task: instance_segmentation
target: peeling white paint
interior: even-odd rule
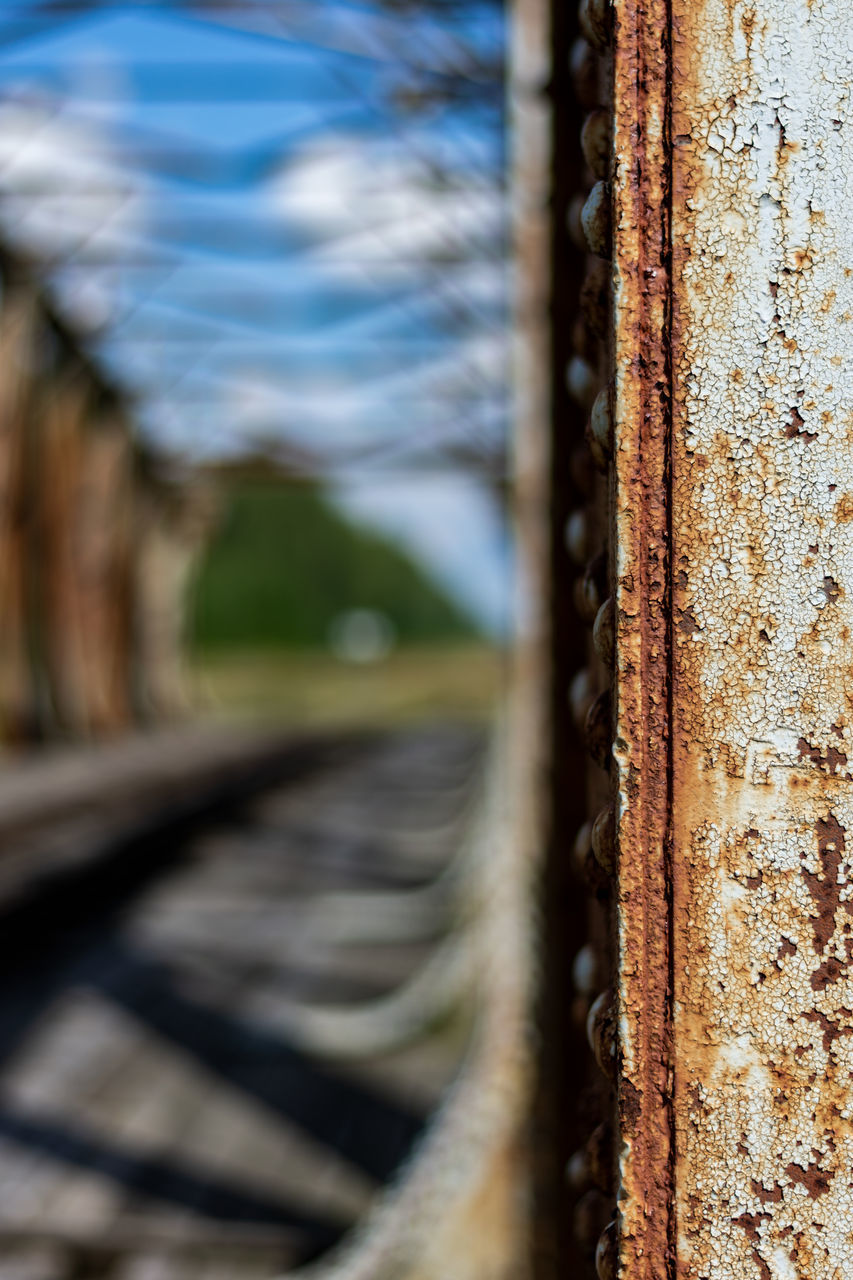
[[[695,1280],[825,1280],[853,1276],[853,916],[848,905],[853,874],[853,161],[853,6],[846,0],[673,0],[674,274],[673,574],[675,615],[673,724],[675,905],[674,1026],[678,1275]],[[697,625],[678,629],[685,614]]]

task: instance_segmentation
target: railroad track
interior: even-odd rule
[[[289,1271],[322,1256],[362,1218],[410,1153],[462,1060],[471,1026],[453,964],[453,915],[464,837],[483,757],[484,736],[470,727],[442,725],[378,734],[278,740],[180,734],[118,753],[9,767],[0,800],[3,853],[0,888],[0,1280],[241,1280]],[[445,990],[432,1007],[423,992]],[[445,985],[429,976],[446,965]]]

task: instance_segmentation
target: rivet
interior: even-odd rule
[[[597,366],[602,351],[603,335],[595,332],[587,323],[583,315],[579,312],[572,326],[571,335],[571,342],[572,350],[578,355],[592,365]]]
[[[582,494],[588,494],[593,491],[596,480],[596,476],[589,449],[585,442],[572,450],[569,459],[569,472],[572,485]]]
[[[601,104],[604,99],[602,91],[602,74],[601,61],[588,40],[579,37],[572,45],[569,56],[569,71],[575,99],[582,108],[590,110]]]
[[[610,1198],[613,1194],[615,1182],[613,1128],[610,1120],[604,1120],[594,1129],[585,1143],[574,1152],[567,1162],[565,1173],[567,1184],[579,1194],[593,1186]]]
[[[616,1280],[618,1255],[618,1230],[616,1221],[612,1220],[605,1228],[600,1237],[596,1247],[595,1260],[596,1273],[599,1280]]]
[[[594,1129],[585,1146],[584,1153],[587,1176],[592,1183],[606,1194],[613,1194],[615,1182],[613,1128],[610,1121],[605,1120]]]
[[[585,253],[589,251],[589,246],[583,220],[583,212],[588,196],[575,194],[568,203],[566,225],[569,236],[574,246]]]
[[[577,951],[572,964],[572,980],[575,990],[582,995],[590,996],[600,984],[597,982],[598,960],[595,949],[589,942]]]
[[[596,1243],[600,1236],[604,1225],[613,1212],[612,1201],[596,1189],[591,1189],[580,1198],[575,1206],[573,1216],[573,1224],[575,1239],[585,1253],[592,1256],[596,1248]]]
[[[609,388],[604,388],[597,395],[592,406],[585,434],[596,467],[603,472],[607,470],[613,451],[613,421],[610,392]]]
[[[616,874],[615,832],[615,815],[613,807],[609,806],[598,814],[592,826],[590,841],[593,854],[598,865],[611,877]]]
[[[586,200],[580,213],[580,220],[587,247],[591,253],[601,258],[609,258],[611,250],[611,204],[609,184],[600,180],[595,183]]]
[[[588,268],[580,289],[578,304],[580,314],[588,330],[602,344],[608,336],[611,289],[611,267],[609,262],[598,259],[588,259]]]
[[[607,896],[610,889],[610,884],[596,861],[591,849],[591,822],[587,821],[583,823],[577,832],[571,852],[571,865],[573,873],[581,883],[597,896]],[[581,1026],[585,1021],[587,1004],[585,1004]]]
[[[599,694],[588,710],[584,724],[584,742],[591,758],[602,769],[609,770],[612,756],[612,742],[613,738],[610,691],[606,690]]]
[[[574,592],[573,596],[575,608],[581,621],[589,625],[593,622],[601,603],[601,593],[595,580],[587,571],[583,576],[577,579],[574,585]]]
[[[607,554],[603,549],[589,563],[583,575],[576,581],[574,591],[574,603],[579,616],[583,622],[592,625],[603,602],[607,595]]]
[[[575,355],[569,362],[566,372],[566,383],[570,394],[585,412],[589,413],[599,391],[601,380],[596,370],[585,360]]]
[[[608,597],[601,606],[597,613],[593,627],[593,643],[596,653],[605,667],[609,668],[613,667],[615,652],[615,603],[612,597]]]
[[[569,1159],[566,1166],[565,1175],[568,1185],[577,1192],[581,1192],[587,1189],[590,1183],[590,1174],[586,1149],[580,1147]]]
[[[579,7],[579,25],[583,34],[593,47],[600,51],[605,51],[610,43],[611,35],[611,11],[610,0],[581,0]]]
[[[582,877],[587,858],[591,853],[591,838],[592,822],[586,821],[579,828],[573,845],[572,858],[575,869]]]
[[[588,668],[583,668],[577,672],[570,683],[569,692],[569,702],[574,723],[579,728],[584,726],[590,710],[596,700],[595,684],[592,674]]]
[[[608,989],[600,994],[590,1007],[586,1023],[587,1038],[596,1060],[603,1073],[611,1083],[615,1083],[617,1072],[617,1040],[615,1011],[612,991]]]
[[[581,132],[581,143],[583,154],[587,164],[597,179],[605,179],[609,177],[611,148],[611,113],[606,109],[600,106],[587,116]]]
[[[569,555],[576,564],[581,565],[585,563],[589,556],[589,522],[585,510],[579,509],[571,513],[566,523],[565,530],[565,544]]]
[[[597,862],[591,848],[591,822],[585,822],[578,830],[571,853],[571,864],[572,870],[578,880],[598,901],[605,901],[610,895],[612,888],[610,881]],[[588,1006],[588,995],[578,1001],[578,1006],[581,1011],[577,1020],[577,1026],[584,1028]]]

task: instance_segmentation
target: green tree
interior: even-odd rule
[[[231,489],[220,528],[201,566],[195,585],[192,632],[195,649],[275,647],[308,649],[326,646],[334,619],[350,609],[375,609],[388,617],[401,644],[423,644],[466,641],[478,638],[477,626],[443,591],[423,568],[385,538],[345,520],[314,486],[289,484],[277,478],[239,480]]]

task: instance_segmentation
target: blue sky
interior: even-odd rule
[[[53,293],[111,376],[134,396],[140,429],[152,443],[196,459],[291,441],[311,453],[341,459],[332,490],[345,507],[404,541],[496,632],[507,624],[509,551],[505,530],[483,485],[469,475],[438,468],[444,445],[491,453],[507,431],[507,284],[501,91],[483,79],[477,65],[501,59],[503,16],[491,0],[448,5],[440,18],[330,0],[248,0],[204,12],[204,4],[79,4],[39,18],[39,0],[0,9],[0,216],[6,235],[41,263]],[[400,111],[398,96],[414,87],[430,100],[417,111]]]

